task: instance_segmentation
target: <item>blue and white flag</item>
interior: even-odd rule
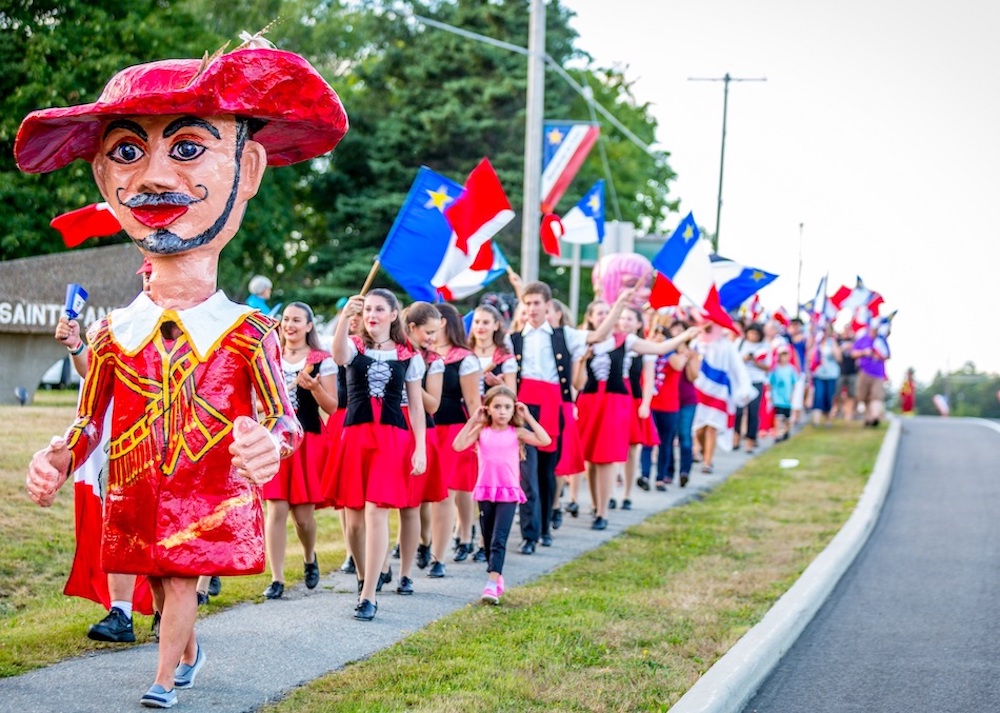
[[[590,150],[599,137],[600,129],[598,124],[587,122],[555,121],[546,121],[543,127],[543,143],[541,189],[541,213],[551,213],[585,160]]]
[[[728,312],[738,309],[744,302],[755,294],[762,288],[775,280],[779,276],[756,268],[745,266],[715,254],[710,254],[712,264],[713,280],[718,291],[720,303],[724,309]]]
[[[509,264],[496,241],[492,241],[493,262],[488,269],[477,269],[475,265],[464,271],[450,280],[438,290],[440,297],[446,301],[462,299],[478,292],[486,287],[490,283],[507,272]]]
[[[605,233],[605,210],[604,193],[605,181],[601,179],[584,195],[580,202],[562,217],[561,221],[565,232],[561,238],[563,242],[582,244],[602,243]]]

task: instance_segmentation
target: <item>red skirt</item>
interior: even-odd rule
[[[275,500],[286,501],[291,505],[311,504],[322,505],[325,501],[322,485],[322,472],[328,456],[330,442],[326,434],[306,432],[298,449],[288,457],[281,461],[278,473],[262,487],[262,497],[266,500]]]
[[[463,428],[465,424],[448,424],[446,425],[437,425],[434,430],[437,438],[439,464],[441,473],[448,490],[470,492],[474,490],[478,476],[478,457],[474,448],[469,448],[461,452],[456,452],[452,445],[456,436]]]
[[[530,406],[537,406],[539,410],[538,422],[551,438],[551,443],[547,446],[537,448],[541,452],[555,452],[558,447],[560,432],[560,414],[563,402],[560,385],[531,379],[522,379],[518,388],[518,400]]]
[[[411,475],[411,458],[413,451],[413,436],[411,431],[379,423],[382,407],[382,401],[372,398],[373,422],[346,426],[342,430],[340,453],[337,461],[328,460],[323,480],[326,487],[324,499],[338,508],[363,509],[368,502],[383,508],[410,508],[412,479],[419,477]]]
[[[656,446],[660,444],[660,440],[651,416],[643,419],[639,417],[639,408],[642,401],[641,397],[637,399],[633,398],[633,418],[631,424],[629,441],[630,445]]]
[[[443,477],[439,459],[437,439],[436,435],[437,427],[426,429],[426,469],[423,475],[410,478],[410,507],[416,507],[425,502],[439,502],[448,498],[448,489]],[[415,448],[415,440],[411,435],[410,446],[410,456]],[[403,408],[408,423],[411,423],[408,406]]]
[[[555,471],[555,476],[569,476],[581,473],[586,469],[584,455],[576,413],[576,408],[574,404],[569,402],[563,402],[562,406],[563,412],[563,427],[560,459],[557,464]]]
[[[598,391],[594,393],[581,393],[577,399],[579,418],[579,428],[585,460],[595,464],[622,463],[627,461],[629,446],[629,436],[633,409],[631,396],[627,394],[606,393],[606,382],[598,382]]]

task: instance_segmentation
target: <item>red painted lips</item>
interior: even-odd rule
[[[142,224],[148,227],[156,229],[162,228],[172,223],[187,212],[189,206],[169,204],[164,204],[153,206],[145,206],[131,209],[134,217]]]

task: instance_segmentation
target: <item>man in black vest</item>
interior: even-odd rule
[[[519,549],[522,554],[533,554],[538,541],[544,546],[552,545],[550,525],[556,485],[555,469],[559,460],[562,440],[561,403],[573,400],[570,388],[573,361],[582,357],[588,345],[602,341],[608,337],[635,290],[624,290],[603,323],[594,332],[564,327],[553,329],[545,318],[552,295],[550,287],[541,281],[526,284],[520,295],[527,324],[521,332],[510,334],[511,350],[518,360],[518,399],[527,405],[532,414],[552,437],[552,443],[545,448],[526,447],[527,457],[521,467],[521,483],[527,499],[520,507],[520,525],[523,541]]]

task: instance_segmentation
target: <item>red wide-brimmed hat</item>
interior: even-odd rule
[[[214,116],[228,113],[267,121],[252,137],[266,148],[269,166],[283,166],[313,158],[332,150],[348,130],[348,117],[335,91],[303,57],[283,50],[248,48],[221,55],[202,69],[202,60],[190,59],[164,60],[125,68],[111,79],[95,103],[32,112],[21,123],[13,149],[19,169],[32,174],[54,171],[79,158],[92,162],[100,145],[100,122],[110,117],[146,115],[181,115]]]

